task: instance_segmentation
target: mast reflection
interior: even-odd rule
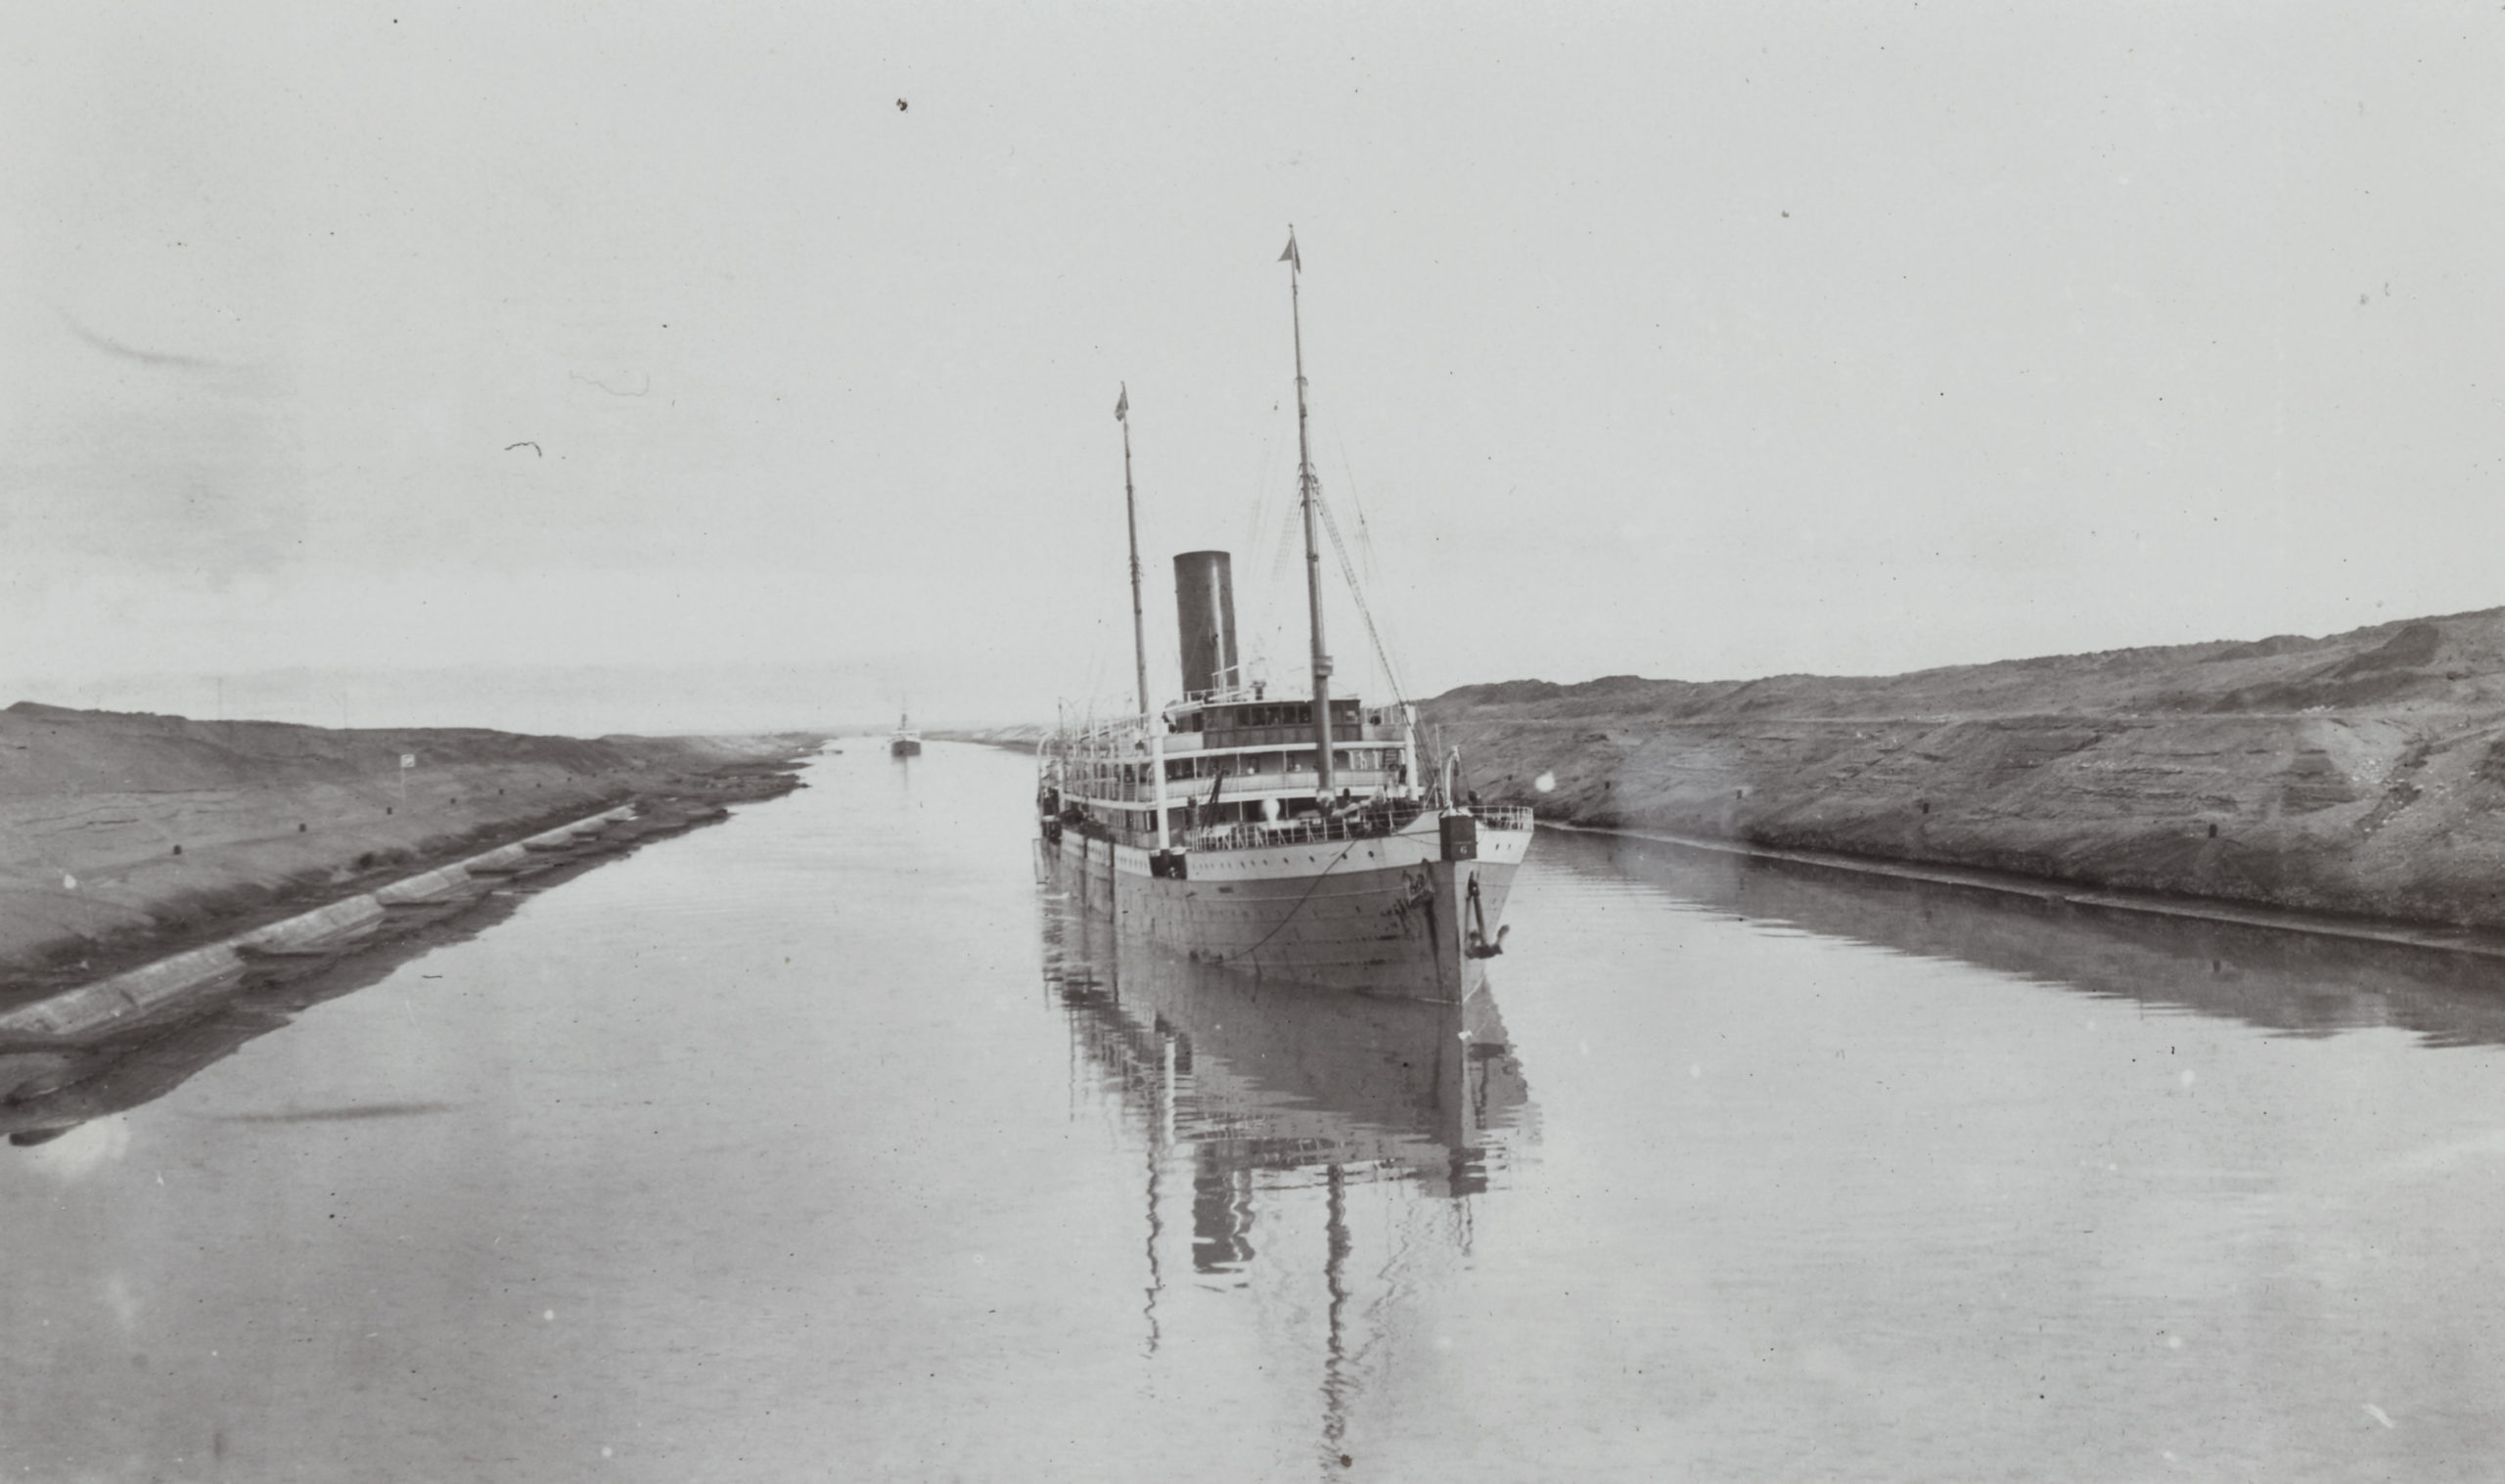
[[[1334,1472],[1351,1413],[1382,1343],[1420,1300],[1424,1270],[1468,1253],[1472,1200],[1500,1184],[1535,1110],[1491,992],[1483,987],[1460,1005],[1268,983],[1168,952],[1057,897],[1045,898],[1042,923],[1044,987],[1070,1028],[1073,1100],[1101,1094],[1145,1140],[1145,1347],[1154,1354],[1169,1328],[1160,1307],[1176,1255],[1167,1249],[1169,1185],[1189,1180],[1189,1273],[1201,1287],[1289,1289],[1290,1307],[1311,1304],[1323,1319],[1321,1452]],[[1389,1186],[1389,1202],[1357,1201],[1356,1191]],[[1317,1293],[1310,1259],[1322,1259]]]

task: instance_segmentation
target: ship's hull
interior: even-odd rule
[[[1400,1172],[1444,1195],[1484,1190],[1484,1129],[1518,1122],[1529,1097],[1491,991],[1481,990],[1459,1005],[1315,989],[1237,974],[1118,934],[1102,915],[1082,915],[1067,900],[1046,914],[1046,971],[1082,1033],[1082,1048],[1116,1089],[1195,1147],[1202,1169],[1315,1169],[1334,1165]],[[1194,1204],[1200,1239],[1241,1246],[1250,1211],[1232,1202]]]
[[[1152,853],[1065,830],[1041,844],[1056,882],[1086,911],[1199,961],[1261,977],[1337,989],[1458,1003],[1483,985],[1485,962],[1499,949],[1502,912],[1528,838],[1527,832],[1482,832],[1475,858],[1446,860],[1431,819],[1427,830],[1364,838],[1189,853],[1180,876],[1157,874]]]
[[[918,740],[897,739],[890,742],[890,752],[892,756],[902,757],[920,755],[923,749],[922,744]]]

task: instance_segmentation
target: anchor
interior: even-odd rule
[[[1468,889],[1468,909],[1472,924],[1466,933],[1465,956],[1471,959],[1488,959],[1504,953],[1504,942],[1511,925],[1500,926],[1491,941],[1486,935],[1483,904],[1478,873],[1474,871],[1471,875]]]

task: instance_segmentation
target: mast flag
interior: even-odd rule
[[[1290,262],[1297,271],[1300,272],[1300,257],[1292,227],[1291,234],[1286,247],[1278,260]]]
[[[1117,421],[1126,422],[1127,414],[1127,399],[1126,382],[1121,389],[1115,413]]]

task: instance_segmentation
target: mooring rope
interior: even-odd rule
[[[1237,953],[1225,955],[1215,961],[1221,963],[1255,953],[1282,929],[1305,904],[1331,871],[1344,859],[1357,841],[1353,837],[1344,845],[1340,853],[1318,873],[1298,901],[1262,938],[1251,947]]]

